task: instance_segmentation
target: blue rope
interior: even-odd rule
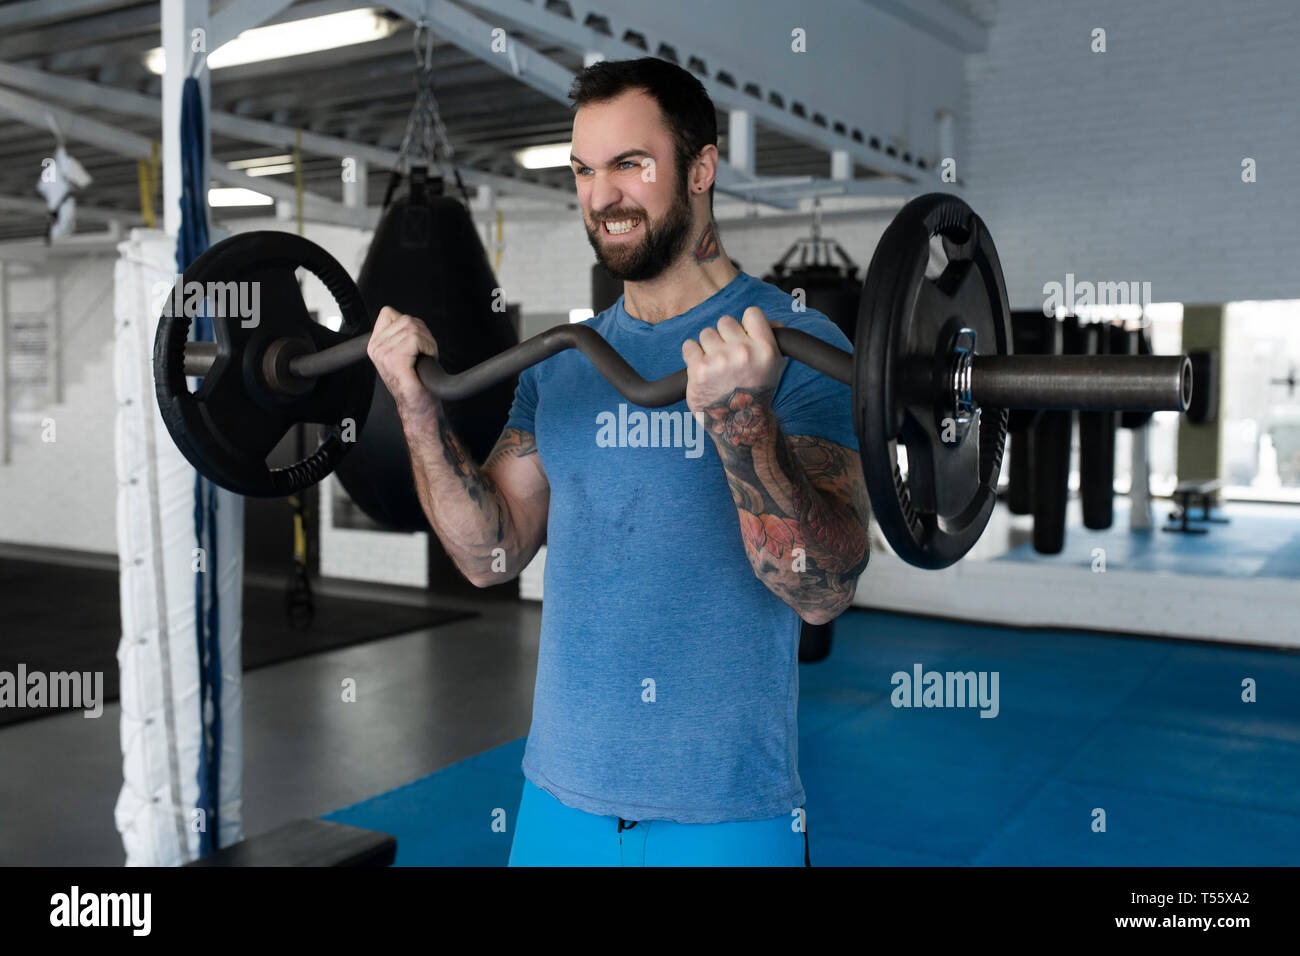
[[[216,836],[219,826],[220,760],[222,745],[220,622],[217,582],[217,488],[196,472],[194,494],[195,540],[207,556],[206,570],[195,578],[196,633],[199,662],[201,727],[198,778],[199,808],[204,811],[205,824],[199,835],[199,856],[206,856],[219,846]],[[184,82],[181,119],[181,149],[182,167],[181,220],[176,253],[177,269],[182,273],[208,246],[206,171],[203,152],[204,142],[203,106],[199,82],[191,76]],[[194,340],[214,341],[212,321],[205,308],[194,319]],[[203,584],[206,577],[209,586],[205,596]]]

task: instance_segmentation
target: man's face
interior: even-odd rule
[[[635,89],[606,102],[589,103],[578,109],[573,126],[572,166],[588,239],[598,259],[616,279],[644,282],[656,278],[683,253],[691,232],[692,218],[686,181],[675,170],[673,142],[657,103],[647,94]]]

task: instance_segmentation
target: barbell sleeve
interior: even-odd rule
[[[975,404],[1014,409],[1146,412],[1168,410],[1185,412],[1191,400],[1192,366],[1188,356],[1084,355],[1012,355],[972,356],[969,387]]]

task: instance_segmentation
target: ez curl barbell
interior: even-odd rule
[[[793,328],[772,328],[782,354],[852,387],[853,424],[873,512],[889,544],[905,561],[928,570],[949,566],[969,551],[987,524],[994,506],[1010,409],[1150,412],[1187,409],[1191,399],[1192,369],[1188,356],[1013,355],[1009,305],[999,259],[987,228],[964,201],[937,192],[909,201],[884,232],[865,276],[853,354]],[[183,276],[184,284],[260,282],[260,316],[252,327],[234,317],[213,316],[215,343],[187,341],[203,296],[168,298],[154,343],[155,386],[162,417],[179,449],[199,472],[232,492],[261,497],[289,496],[325,478],[348,449],[342,430],[346,421],[362,428],[372,395],[374,368],[367,358],[369,315],[354,282],[332,257],[301,236],[256,231],[219,242],[197,258]],[[566,349],[578,349],[625,399],[642,407],[664,407],[685,399],[686,369],[647,382],[593,329],[578,324],[549,329],[457,374],[447,373],[434,357],[420,356],[415,369],[426,389],[442,400],[466,399]],[[295,278],[301,266],[322,280],[341,309],[342,325],[337,333],[311,320]],[[284,468],[269,467],[265,460],[289,429],[304,422],[322,425],[320,443],[309,456]],[[938,236],[948,260],[940,275],[927,277],[931,240]],[[202,383],[191,393],[186,376],[199,376]],[[906,451],[907,471],[899,467],[898,447]]]

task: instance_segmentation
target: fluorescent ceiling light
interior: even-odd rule
[[[400,24],[398,19],[381,16],[377,8],[364,8],[249,29],[208,55],[207,66],[212,69],[295,56],[383,39],[395,33]],[[146,53],[145,65],[151,72],[160,75],[166,70],[164,50],[160,46]]]
[[[251,190],[239,187],[218,187],[209,189],[208,200],[210,207],[258,206],[271,205],[275,202],[270,196]]]
[[[571,143],[558,144],[530,147],[516,151],[514,155],[517,162],[523,167],[529,169],[536,169],[568,166],[570,162],[571,148]]]
[[[270,156],[256,157],[230,161],[226,163],[227,168],[235,170],[246,170],[266,166],[292,163],[292,156],[288,154],[279,154]]]
[[[293,163],[288,163],[249,168],[246,171],[247,175],[251,177],[275,175],[293,172],[295,167]]]
[[[226,163],[227,168],[234,170],[241,170],[251,177],[274,175],[289,173],[294,171],[294,166],[291,155],[286,154],[251,158],[230,161]]]

